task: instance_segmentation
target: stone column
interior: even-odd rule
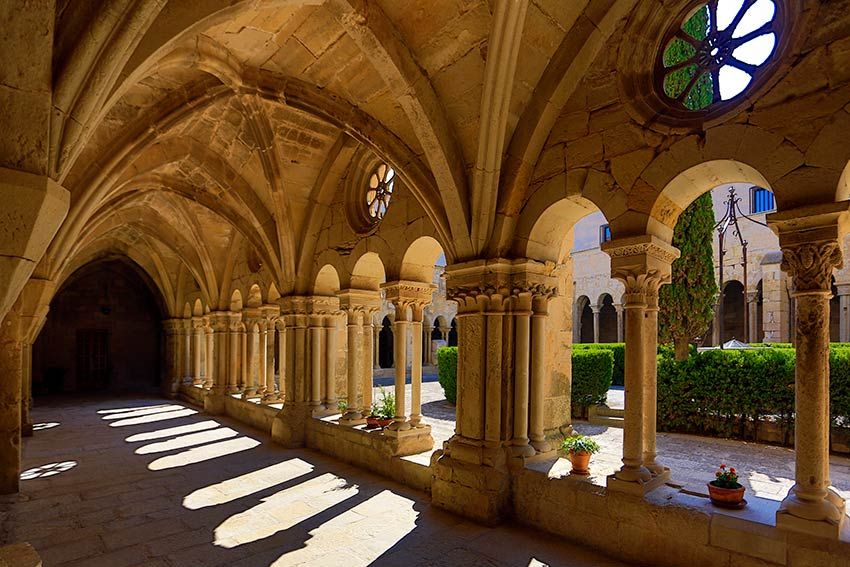
[[[372,324],[373,338],[372,337],[373,349],[373,369],[380,369],[380,358],[379,347],[380,343],[379,336],[381,328],[381,324],[376,325]]]
[[[830,487],[829,468],[829,439],[831,418],[829,408],[829,302],[831,295],[831,278],[833,270],[842,266],[842,256],[839,241],[839,218],[846,217],[849,201],[805,208],[768,214],[769,225],[778,233],[783,256],[781,267],[792,279],[794,287],[793,297],[796,308],[795,439],[795,484],[782,502],[776,517],[777,527],[810,534],[838,538],[845,518],[845,501]]]
[[[258,325],[257,356],[257,363],[256,386],[255,396],[262,398],[266,396],[267,367],[268,363],[268,322],[265,320],[261,320]]]
[[[532,297],[530,292],[522,292],[514,299],[513,314],[515,321],[515,369],[513,419],[513,437],[511,441],[513,457],[528,457],[535,455],[535,450],[529,443],[528,431],[529,419],[529,394],[530,382],[529,378],[531,334]]]
[[[263,340],[265,321],[263,314],[259,307],[250,307],[242,310],[246,325],[247,341],[247,350],[245,355],[247,359],[247,375],[243,377],[244,381],[243,399],[254,398],[259,395],[259,386],[264,385],[265,367],[265,344]]]
[[[422,423],[421,406],[421,396],[423,365],[423,356],[422,352],[423,344],[423,335],[422,331],[423,323],[423,313],[424,305],[415,303],[412,307],[411,334],[412,339],[411,350],[411,397],[410,420],[411,427],[416,428],[425,425]]]
[[[31,420],[32,388],[32,344],[24,341],[22,349],[22,372],[21,405],[21,434],[25,437],[33,436],[33,424]]]
[[[183,323],[181,319],[169,319],[162,322],[165,335],[166,351],[166,384],[163,384],[165,396],[172,397],[176,396],[181,382],[180,349],[182,348],[181,333]]]
[[[600,307],[597,305],[591,305],[591,308],[593,316],[593,343],[599,343],[600,327]]]
[[[750,291],[746,293],[746,307],[748,310],[748,319],[747,342],[754,343],[759,341],[757,329],[758,329],[758,291]]]
[[[238,393],[243,394],[246,390],[250,375],[249,344],[251,340],[251,335],[248,328],[244,322],[239,325],[238,330],[240,345],[240,367],[237,380],[235,379],[237,385],[235,389],[232,393]]]
[[[406,391],[407,343],[408,337],[409,317],[406,304],[396,304],[396,311],[393,326],[393,336],[395,381],[394,385],[395,393],[396,415],[393,423],[388,427],[394,431],[402,431],[410,428],[410,424],[407,419],[405,397]]]
[[[181,351],[182,369],[181,383],[186,384],[191,384],[193,375],[192,368],[192,361],[193,323],[192,318],[184,318],[183,322]]]
[[[548,368],[546,358],[546,325],[548,317],[548,304],[550,293],[541,293],[537,292],[533,294],[532,307],[533,312],[531,320],[531,373],[529,437],[532,445],[537,452],[546,452],[550,450],[549,444],[546,440],[544,432],[544,397],[546,381],[546,372]],[[598,335],[598,324],[595,328]]]
[[[311,315],[309,331],[310,339],[311,367],[309,395],[310,406],[316,410],[321,406],[322,372],[323,357],[322,346],[322,341],[324,334],[323,317],[318,315]]]
[[[22,356],[23,347],[19,309],[13,305],[0,324],[0,374],[3,378],[0,382],[0,494],[10,494],[18,492],[21,469],[21,430]]]
[[[335,414],[338,410],[338,400],[336,392],[336,376],[337,370],[336,365],[338,353],[337,350],[337,322],[338,316],[335,312],[325,317],[325,337],[324,341],[325,359],[325,370],[324,374],[325,382],[325,397],[323,401],[327,411]]]
[[[850,342],[850,284],[837,284],[836,286],[840,309],[840,331],[839,338],[840,342]]]
[[[245,379],[245,373],[241,368],[243,361],[245,361],[245,348],[246,334],[245,325],[241,324],[239,318],[232,316],[229,319],[230,325],[229,329],[230,341],[227,360],[228,360],[227,377],[227,394],[235,394],[239,392],[239,383],[240,373],[243,380]]]
[[[288,331],[283,316],[276,321],[276,327],[278,334],[278,401],[284,401],[286,400],[288,364],[287,360],[288,352]]]
[[[193,342],[192,347],[192,385],[199,386],[203,384],[201,361],[202,359],[201,354],[204,347],[204,322],[202,317],[192,317],[192,336]]]
[[[214,334],[211,322],[211,318],[208,316],[203,319],[205,324],[204,331],[206,342],[205,373],[203,386],[205,390],[209,390],[213,387],[214,381],[215,356],[214,345]]]
[[[281,338],[283,353],[281,357],[281,386],[285,403],[272,422],[272,437],[274,441],[288,447],[299,447],[305,444],[306,426],[315,406],[309,405],[312,391],[311,360],[310,344],[313,332],[308,330],[311,298],[307,296],[287,296],[279,299],[285,332]]]
[[[353,308],[343,306],[347,322],[347,390],[346,395],[347,407],[345,412],[340,419],[340,423],[351,426],[365,422],[364,417],[357,406],[358,392],[363,382],[361,374],[363,367],[363,342],[361,338],[364,329],[361,320],[363,313]]]
[[[624,310],[622,304],[614,304],[617,316],[617,339],[621,344],[624,340]]]
[[[275,340],[276,324],[279,318],[280,308],[276,305],[266,305],[261,308],[265,323],[265,332],[266,336],[265,345],[266,358],[264,375],[265,379],[263,386],[262,399],[262,403],[273,403],[280,400],[280,394],[275,382]],[[281,363],[278,359],[278,366],[281,367]]]
[[[394,336],[396,417],[385,434],[395,437],[397,444],[393,450],[396,455],[414,454],[433,448],[433,439],[430,433],[430,427],[421,421],[421,391],[422,363],[421,342],[417,345],[417,339],[421,339],[421,328],[424,307],[430,303],[435,285],[431,283],[400,280],[383,284],[382,288],[386,291],[386,300],[395,306]],[[412,332],[413,338],[410,360],[411,366],[411,417],[409,421],[406,412],[405,388],[408,347],[408,332]]]
[[[211,374],[212,384],[209,392],[204,399],[204,410],[211,415],[224,413],[224,399],[228,377],[228,361],[229,339],[228,332],[232,313],[220,311],[209,313],[209,319],[213,340],[212,355],[210,359],[210,366],[214,367]]]
[[[608,478],[607,488],[641,494],[662,484],[668,476],[660,473],[653,477],[644,459],[645,452],[654,452],[654,440],[647,440],[655,435],[647,430],[654,420],[649,412],[647,396],[652,394],[655,386],[648,384],[655,374],[656,356],[649,354],[649,342],[655,342],[655,333],[650,329],[657,328],[657,315],[653,315],[657,301],[657,293],[661,284],[669,281],[672,261],[678,256],[678,251],[655,237],[646,236],[613,240],[603,244],[603,250],[611,256],[612,277],[621,280],[625,287],[622,303],[625,311],[625,411],[622,468]],[[647,315],[648,305],[652,311]]]
[[[666,480],[669,476],[669,468],[657,463],[657,450],[656,446],[657,428],[657,355],[658,315],[659,311],[658,296],[659,289],[654,285],[648,285],[645,293],[647,305],[644,320],[644,340],[645,350],[644,359],[645,365],[644,400],[644,431],[643,458],[644,464],[653,476],[664,475]]]
[[[371,413],[373,386],[374,381],[373,376],[374,368],[373,361],[377,356],[377,342],[375,339],[373,316],[378,310],[377,307],[369,310],[364,314],[362,335],[364,340],[364,348],[362,382],[362,408],[361,412],[365,417]],[[378,302],[380,302],[380,296],[378,296]]]

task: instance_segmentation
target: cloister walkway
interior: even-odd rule
[[[267,437],[229,419],[206,416],[181,403],[155,399],[120,399],[116,400],[74,400],[40,405],[33,410],[37,435],[25,441],[21,493],[0,499],[0,542],[30,541],[42,555],[45,566],[127,567],[260,566],[318,565],[324,567],[369,565],[489,567],[555,565],[582,567],[624,565],[597,554],[518,527],[485,528],[431,507],[426,495],[308,450],[288,450],[271,443]]]

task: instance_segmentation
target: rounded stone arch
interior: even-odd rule
[[[380,285],[386,281],[386,272],[383,261],[377,252],[366,252],[357,259],[352,268],[348,286],[350,288],[376,291],[380,291]]]
[[[340,289],[340,279],[337,271],[335,267],[329,264],[325,264],[318,272],[315,279],[313,287],[313,294],[317,295],[332,296],[336,294]]]
[[[399,279],[433,284],[435,267],[440,257],[444,255],[444,250],[441,244],[431,236],[421,236],[415,240],[407,247],[399,267]]]
[[[579,195],[563,198],[563,190],[557,191],[553,189],[539,189],[526,204],[521,213],[516,228],[512,247],[514,255],[542,261],[551,261],[557,263],[563,263],[570,253],[572,239],[568,237],[573,226],[583,217],[600,210],[593,201]]]
[[[442,315],[438,315],[434,318],[433,325],[430,331],[431,340],[443,340],[444,336],[443,332],[448,332],[449,327],[444,316]]]
[[[580,295],[575,302],[574,327],[574,341],[578,343],[590,343],[594,342],[594,321],[590,298],[585,295]]]
[[[599,329],[598,334],[600,343],[614,343],[618,341],[618,320],[617,313],[612,295],[606,292],[600,295],[597,305],[598,311]]]
[[[229,307],[230,312],[241,312],[243,308],[243,299],[241,291],[238,289],[236,289],[232,292]]]
[[[247,299],[246,303],[247,307],[255,308],[263,305],[264,301],[262,295],[262,289],[258,283],[253,283],[249,288],[247,294]]]

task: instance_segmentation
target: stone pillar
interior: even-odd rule
[[[182,369],[181,384],[191,384],[193,375],[192,370],[192,345],[193,325],[192,318],[184,318],[183,320],[181,353]]]
[[[656,390],[654,384],[656,357],[648,352],[657,335],[657,295],[660,285],[669,281],[672,261],[678,256],[678,251],[655,237],[649,235],[608,241],[602,245],[603,250],[611,256],[612,277],[621,280],[625,287],[622,303],[625,311],[625,411],[622,468],[608,478],[608,490],[618,490],[641,494],[662,484],[670,476],[660,467],[655,467],[659,472],[653,476],[644,459],[646,453],[654,451],[654,430],[650,432],[648,428],[654,425],[654,412],[648,408],[655,403],[646,399]]]
[[[182,319],[169,319],[162,322],[165,335],[166,353],[166,383],[163,384],[164,394],[169,397],[173,397],[177,394],[181,382],[180,351],[182,344],[181,336],[183,324]]]
[[[373,345],[373,369],[380,369],[380,360],[379,345],[380,343],[379,336],[381,328],[381,324],[376,325],[372,324],[373,336],[372,341]]]
[[[33,426],[30,415],[32,404],[32,347],[46,321],[50,302],[55,292],[55,285],[53,281],[39,278],[31,278],[26,284],[17,301],[20,308],[18,312],[20,316],[20,330],[23,344],[22,351],[22,389],[21,424],[23,436],[31,436],[33,432]]]
[[[720,302],[715,304],[714,310],[714,314],[712,330],[712,346],[720,346],[722,342],[722,323],[720,317]]]
[[[32,402],[32,344],[28,342],[24,342],[22,349],[22,361],[21,406],[21,434],[25,437],[33,436],[33,425],[30,414]]]
[[[261,308],[265,323],[265,369],[264,374],[265,380],[263,384],[262,399],[262,403],[273,403],[280,400],[280,394],[275,382],[275,341],[276,323],[279,317],[280,309],[278,305],[266,305]],[[277,366],[281,367],[280,359]]]
[[[265,375],[266,345],[262,338],[265,333],[266,320],[263,313],[259,307],[249,307],[242,310],[246,325],[247,339],[247,350],[245,355],[247,359],[247,374],[244,378],[244,389],[242,393],[242,399],[254,398],[261,394],[260,387],[265,385]]]
[[[311,373],[310,378],[309,401],[314,410],[321,406],[322,397],[321,393],[322,387],[322,366],[324,359],[322,348],[322,340],[324,337],[324,317],[317,315],[311,315],[309,331],[310,339]]]
[[[796,307],[795,440],[795,483],[781,505],[776,517],[777,528],[838,539],[845,517],[845,501],[830,487],[829,468],[829,439],[831,418],[829,408],[829,302],[831,295],[831,278],[833,270],[842,266],[842,256],[839,241],[839,219],[846,217],[849,201],[827,204],[768,214],[769,225],[778,233],[783,256],[781,267],[792,278],[794,289],[793,296]]]
[[[513,457],[529,457],[535,455],[535,449],[530,445],[528,436],[530,381],[529,377],[530,361],[532,298],[531,293],[523,292],[514,299],[513,314],[515,321],[515,365],[513,431],[511,442]]]
[[[193,342],[192,347],[192,385],[199,386],[203,384],[202,371],[202,349],[205,348],[204,343],[204,322],[202,317],[192,317],[192,336]]]
[[[850,342],[850,284],[837,284],[836,286],[840,309],[840,333],[839,338],[840,342]]]
[[[377,307],[368,310],[364,315],[362,336],[364,340],[364,349],[362,383],[362,407],[361,412],[365,417],[371,413],[373,387],[373,376],[374,368],[373,361],[377,356],[377,341],[375,338],[373,318],[378,309]],[[378,296],[378,300],[380,303],[380,296]]]
[[[423,426],[421,411],[421,396],[423,365],[423,356],[422,352],[423,344],[423,311],[424,305],[418,304],[412,305],[411,336],[412,340],[411,347],[411,395],[410,418],[410,425],[415,428]]]
[[[239,393],[244,394],[247,388],[247,384],[250,378],[250,374],[251,370],[249,356],[249,346],[252,336],[248,328],[244,322],[238,326],[238,331],[240,346],[239,350],[240,354],[240,361],[238,377],[235,381],[237,385],[232,393]]]
[[[372,337],[372,314],[380,308],[381,300],[379,291],[348,289],[338,292],[340,308],[346,314],[347,328],[347,410],[340,420],[342,424],[352,426],[365,423],[365,417],[371,412],[373,342]]]
[[[429,450],[434,446],[430,427],[421,421],[421,389],[422,367],[421,342],[417,344],[417,338],[421,339],[421,329],[424,307],[430,303],[435,288],[435,284],[403,280],[381,284],[386,294],[386,300],[395,306],[394,334],[396,418],[385,433],[395,438],[397,443],[393,450],[395,455],[407,455]],[[408,332],[412,333],[413,337],[410,361],[411,365],[411,415],[408,421],[405,396],[408,338]]]
[[[746,307],[748,310],[748,319],[747,342],[752,343],[759,342],[758,331],[758,291],[750,291],[746,293]]]
[[[0,374],[3,378],[0,382],[0,494],[10,494],[18,492],[21,469],[21,440],[22,364],[23,346],[19,307],[13,306],[0,324]]]
[[[617,339],[621,344],[624,340],[624,310],[622,304],[614,304],[617,316]]]
[[[591,308],[593,316],[593,343],[599,343],[600,327],[600,322],[599,324],[600,316],[600,307],[597,305],[591,305]]]
[[[244,349],[241,338],[246,336],[245,325],[236,319],[231,317],[229,324],[228,368],[227,383],[227,394],[236,394],[239,390],[239,377],[243,366],[242,363],[245,357]],[[242,373],[244,379],[244,373]]]
[[[206,342],[205,373],[203,387],[207,390],[212,389],[214,382],[215,359],[214,342],[214,333],[211,320],[211,317],[207,316],[204,319],[204,331]]]
[[[545,366],[547,301],[557,291],[557,279],[553,276],[554,266],[523,259],[510,260],[498,258],[487,260],[475,260],[446,267],[448,299],[458,302],[457,326],[459,354],[456,433],[433,457],[432,501],[435,505],[489,524],[497,522],[509,512],[511,505],[509,467],[523,468],[525,458],[536,453],[525,436],[536,437],[541,450],[547,449],[543,429],[543,401],[549,369]]]
[[[287,363],[288,349],[288,333],[284,317],[279,317],[275,323],[278,334],[278,388],[277,393],[278,397],[278,401],[285,401],[286,397],[286,384],[288,367]]]
[[[213,340],[212,355],[210,359],[210,367],[212,367],[212,382],[210,390],[204,399],[204,410],[211,415],[224,413],[224,399],[228,377],[228,362],[230,315],[237,315],[224,311],[209,313],[209,319]]]
[[[338,331],[337,326],[338,315],[335,313],[325,316],[325,337],[324,341],[325,361],[325,369],[324,373],[325,383],[325,395],[323,401],[326,410],[330,413],[336,413],[338,410],[338,400],[336,392],[337,356],[337,335]]]
[[[659,300],[658,296],[659,288],[653,285],[648,285],[646,291],[646,300],[647,304],[644,320],[644,340],[645,350],[644,359],[645,365],[644,400],[644,419],[643,458],[644,464],[653,476],[663,475],[666,480],[670,475],[669,469],[657,462],[656,438],[657,434],[657,351]]]

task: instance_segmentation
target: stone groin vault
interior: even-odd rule
[[[485,523],[515,520],[633,561],[662,565],[841,565],[850,553],[841,537],[845,503],[829,488],[828,337],[832,270],[841,265],[849,198],[850,18],[845,2],[810,0],[426,0],[259,0],[184,2],[173,0],[59,0],[0,3],[4,31],[0,46],[0,493],[19,491],[21,437],[31,433],[31,393],[46,384],[50,341],[63,299],[87,276],[118,263],[158,320],[152,332],[160,344],[149,387],[266,430],[283,446],[309,446],[431,492],[432,504]],[[797,353],[795,486],[768,520],[721,521],[710,509],[693,505],[666,483],[673,474],[655,450],[655,344],[659,291],[678,252],[670,244],[677,217],[696,197],[723,183],[748,183],[774,191],[777,211],[767,216],[783,250],[781,268],[793,285]],[[570,348],[579,311],[572,302],[571,227],[597,209],[610,225],[611,274],[622,286],[604,307],[626,342],[626,407],[622,468],[601,488],[547,477],[526,465],[551,454],[557,439],[570,429]],[[459,355],[456,433],[417,470],[403,458],[433,449],[430,427],[421,414],[422,341],[398,338],[423,336],[424,310],[434,299],[434,266],[444,254],[446,296],[455,303]],[[398,415],[385,433],[371,434],[359,429],[369,405],[382,298],[391,304]],[[92,292],[102,318],[119,328],[128,312],[114,307],[107,284]],[[750,40],[762,42],[761,55],[735,50]],[[409,355],[411,397],[402,385]]]

